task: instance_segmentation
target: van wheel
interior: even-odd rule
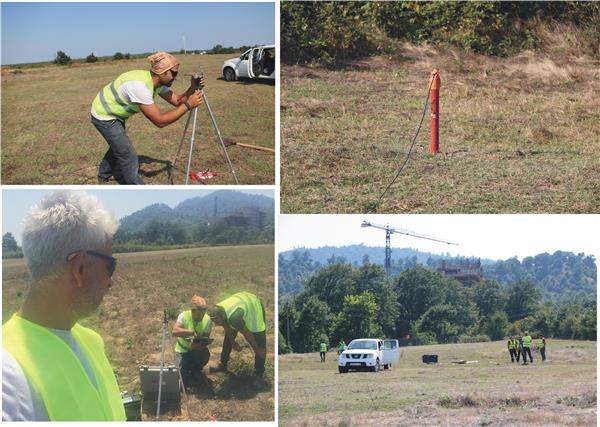
[[[384,370],[385,370],[389,369],[390,365],[391,364],[384,364],[383,366]]]
[[[232,68],[228,67],[224,69],[223,74],[225,80],[228,81],[235,81],[236,79],[235,72]]]

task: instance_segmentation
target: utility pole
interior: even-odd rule
[[[391,234],[396,233],[424,239],[434,241],[451,245],[458,245],[458,244],[422,234],[417,233],[407,230],[392,227],[388,225],[385,226],[365,221],[363,221],[361,225],[362,228],[371,227],[383,230],[386,232],[386,237],[385,260],[384,264],[386,272],[388,279],[390,278],[391,268],[391,247],[390,242],[391,238]]]

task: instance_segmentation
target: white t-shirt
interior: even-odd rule
[[[150,105],[154,103],[153,94],[142,81],[133,80],[125,82],[120,86],[118,90],[120,97],[128,103],[133,103],[146,105]],[[101,121],[114,120],[115,116],[107,116],[96,113],[92,105],[91,112],[92,116]],[[162,94],[170,91],[170,88],[166,86],[159,86],[158,94]]]
[[[2,421],[49,421],[48,416],[42,399],[35,387],[26,376],[23,370],[14,357],[7,351],[3,349],[2,378]],[[63,330],[50,328],[46,328],[64,341],[74,353],[79,360],[93,385],[96,386],[96,379],[87,360],[76,341],[72,335],[70,330]]]

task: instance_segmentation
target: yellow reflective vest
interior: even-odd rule
[[[508,349],[516,349],[518,344],[516,340],[508,340]]]
[[[523,343],[523,347],[526,348],[530,348],[531,346],[532,341],[532,337],[528,335],[525,336],[524,335],[522,339]]]
[[[71,333],[87,360],[96,380],[96,386],[93,385],[78,358],[63,340],[44,327],[24,319],[15,314],[3,327],[3,347],[16,359],[30,382],[38,392],[44,404],[49,420],[54,421],[125,421],[126,417],[118,385],[112,368],[104,352],[104,343],[101,337],[94,331],[77,324],[71,329]]]
[[[191,310],[186,310],[188,311],[183,312],[183,327],[187,329],[194,329],[199,337],[200,336],[204,335],[208,325],[210,319],[209,315],[205,313],[204,317],[197,324],[195,328]],[[192,346],[189,340],[188,340],[183,337],[178,337],[176,342],[175,351],[178,353],[185,353],[191,350]]]
[[[124,122],[134,114],[140,112],[139,105],[127,101],[120,94],[119,89],[125,82],[132,81],[141,81],[150,91],[154,97],[164,89],[162,85],[154,90],[152,78],[150,71],[140,70],[134,70],[122,74],[113,81],[104,87],[96,96],[92,104],[94,111],[98,114],[104,116],[111,116],[123,122]]]
[[[239,292],[217,304],[220,307],[225,311],[228,321],[233,313],[239,308],[243,313],[243,318],[246,328],[251,332],[256,333],[266,331],[266,325],[263,313],[263,308],[259,298],[255,295],[248,292]]]

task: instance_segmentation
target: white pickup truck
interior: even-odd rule
[[[385,340],[368,338],[370,339],[358,339],[351,341],[347,348],[339,355],[338,362],[338,367],[339,373],[346,373],[350,370],[369,370],[373,372],[377,372],[382,364],[384,369],[390,368],[393,363],[397,363],[400,357],[400,352],[398,340],[394,339]]]

